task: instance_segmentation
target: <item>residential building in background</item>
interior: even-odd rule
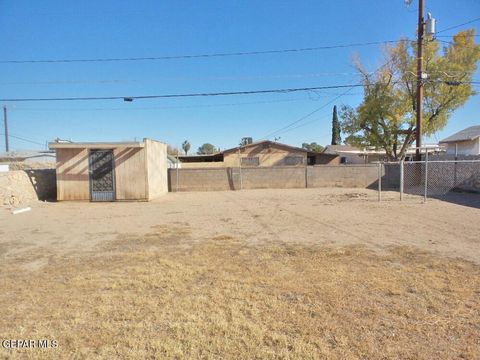
[[[462,155],[480,155],[480,125],[475,125],[462,130],[440,141],[440,145],[444,146],[446,149],[446,154],[455,156]]]
[[[261,167],[284,166],[300,166],[325,164],[340,164],[340,159],[338,155],[334,154],[326,154],[322,152],[315,152],[300,148],[276,142],[266,140],[251,143],[222,151],[217,153],[206,155],[178,156],[184,168],[191,167]]]

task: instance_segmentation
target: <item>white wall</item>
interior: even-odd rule
[[[154,199],[168,192],[167,163],[167,145],[160,142],[148,139],[144,139],[146,148],[148,183],[148,200]]]
[[[455,149],[457,145],[457,154],[460,155],[479,155],[480,153],[480,138],[475,139],[477,140],[469,141],[465,141],[454,143],[447,143],[447,155],[455,155]]]

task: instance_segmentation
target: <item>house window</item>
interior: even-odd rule
[[[346,164],[347,162],[347,158],[345,157],[341,157],[340,160],[341,165],[342,164]]]
[[[285,165],[290,165],[288,166],[295,165],[300,165],[304,163],[304,158],[301,156],[286,156],[284,160]]]
[[[241,160],[241,165],[244,166],[259,166],[259,157],[242,157]]]

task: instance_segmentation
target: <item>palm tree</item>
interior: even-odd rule
[[[189,142],[187,141],[189,140],[185,140],[182,144],[182,148],[184,151],[186,156],[188,154],[188,150],[189,151],[191,146]]]

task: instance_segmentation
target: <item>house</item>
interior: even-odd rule
[[[475,125],[462,130],[440,141],[439,143],[446,148],[446,154],[455,156],[462,155],[480,155],[480,125]]]
[[[326,154],[335,154],[339,156],[341,164],[364,164],[382,161],[388,161],[385,151],[382,149],[376,149],[372,147],[361,149],[353,146],[345,145],[328,145],[323,152]],[[423,155],[428,151],[428,154],[437,155],[445,150],[437,144],[424,144],[419,152]],[[415,146],[410,146],[405,153],[405,160],[412,160],[416,153]]]
[[[54,142],[49,144],[50,149],[55,150],[56,156],[56,170],[57,200],[83,200],[98,201],[139,200],[148,201],[168,192],[167,175],[167,144],[144,138],[142,142],[103,142],[99,143],[83,142]]]
[[[249,143],[217,153],[208,155],[180,156],[179,158],[183,167],[261,167],[284,166],[301,166],[321,164],[339,164],[339,156],[309,151],[305,149],[292,146],[276,142],[266,140]]]
[[[331,155],[336,155],[340,157],[340,164],[364,164],[373,161],[378,161],[378,154],[366,154],[365,151],[353,146],[347,145],[327,145],[323,153]]]

